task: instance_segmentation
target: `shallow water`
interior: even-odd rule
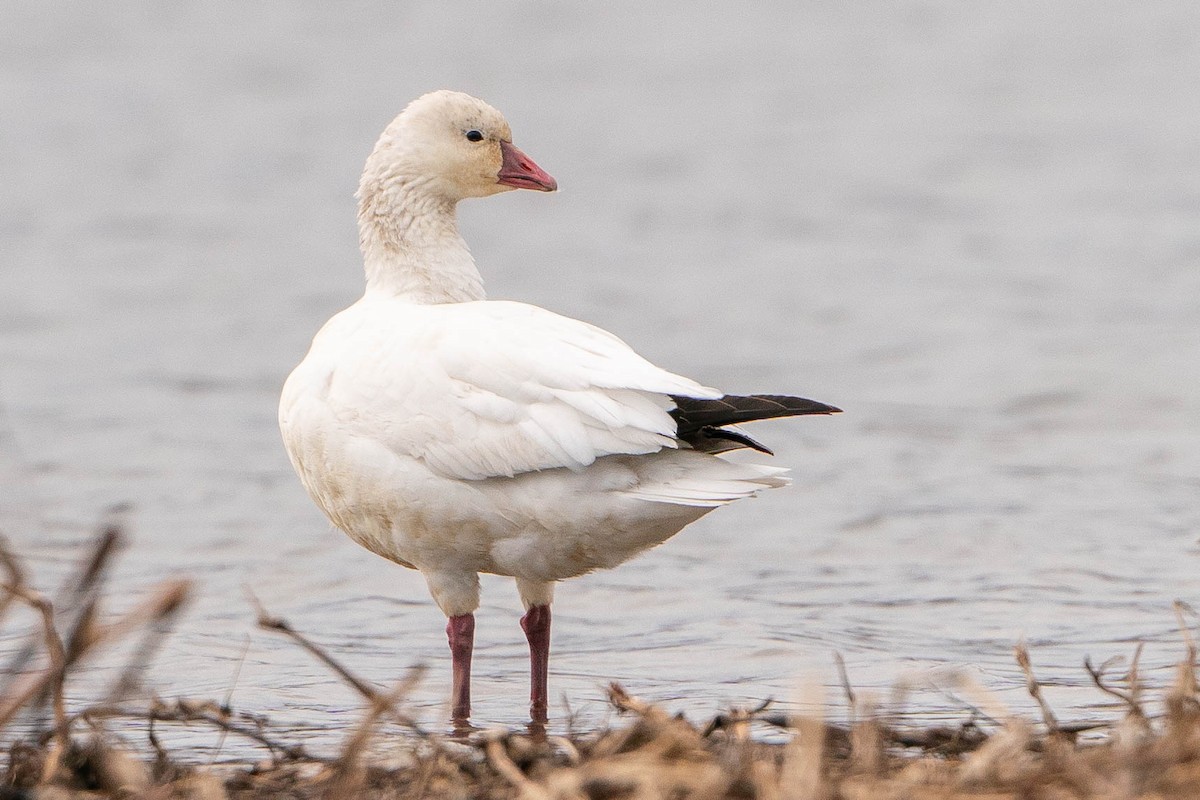
[[[255,629],[244,586],[366,678],[388,684],[418,661],[432,669],[412,700],[423,721],[441,721],[449,671],[441,618],[418,575],[377,559],[330,530],[293,477],[274,427],[277,389],[321,322],[362,291],[351,194],[374,137],[409,98],[443,85],[475,92],[507,112],[519,144],[560,181],[559,195],[516,194],[463,207],[463,228],[495,297],[524,299],[610,328],[658,363],[731,391],[791,391],[845,407],[841,417],[758,424],[754,430],[795,473],[796,486],[713,514],[659,549],[617,570],[570,581],[558,589],[551,690],[590,720],[602,718],[604,681],[700,715],[723,703],[798,696],[797,686],[817,679],[838,699],[832,653],[843,653],[854,685],[884,694],[899,679],[916,687],[908,703],[928,719],[964,719],[963,703],[935,689],[947,668],[966,672],[1016,708],[1029,708],[1010,648],[1024,636],[1059,716],[1071,721],[1110,716],[1080,665],[1147,645],[1142,668],[1160,686],[1182,650],[1170,604],[1200,596],[1200,227],[1200,170],[1194,76],[1200,74],[1199,11],[1192,3],[1012,3],[988,9],[941,1],[839,6],[680,4],[669,14],[631,2],[572,8],[506,2],[448,12],[436,3],[314,5],[215,3],[189,8],[130,2],[100,8],[19,2],[0,10],[0,271],[0,523],[46,589],[62,578],[106,506],[129,501],[134,543],[118,566],[119,608],[166,574],[194,575],[200,594],[150,676],[161,695],[221,698],[294,729],[293,737],[331,748],[359,712],[356,697],[293,645]],[[526,659],[512,582],[486,578],[477,631],[476,710],[480,723],[515,725],[523,721]],[[110,674],[99,663],[72,687],[79,703]],[[178,733],[190,746],[216,746],[215,735]]]

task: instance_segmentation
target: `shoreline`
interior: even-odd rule
[[[1175,608],[1183,649],[1172,686],[1149,696],[1138,673],[1140,645],[1128,663],[1084,664],[1094,688],[1125,709],[1105,723],[1061,721],[1045,698],[1026,646],[1017,644],[1014,654],[1041,719],[1024,718],[967,675],[958,687],[968,711],[957,725],[913,724],[917,714],[886,712],[869,693],[856,691],[838,656],[844,704],[809,703],[822,714],[788,714],[770,706],[726,709],[696,723],[610,684],[607,701],[617,716],[613,723],[580,732],[569,714],[564,735],[531,724],[526,731],[465,729],[449,735],[424,728],[405,709],[405,699],[424,675],[418,666],[388,690],[361,679],[313,641],[253,599],[260,628],[283,635],[322,663],[361,697],[361,709],[335,754],[319,756],[289,741],[288,730],[214,700],[137,701],[143,675],[189,598],[191,582],[177,577],[159,583],[137,605],[112,619],[101,613],[106,570],[123,536],[118,526],[106,526],[78,568],[77,578],[56,607],[30,587],[18,557],[0,544],[0,565],[6,573],[0,618],[17,603],[36,611],[42,631],[14,656],[0,699],[0,741],[7,753],[0,798],[240,798],[461,797],[534,799],[732,797],[744,798],[839,797],[1194,797],[1200,794],[1200,689],[1196,677],[1196,646],[1187,623],[1193,611],[1178,601]],[[68,714],[66,700],[73,668],[90,653],[121,641],[134,643],[129,660],[102,702]],[[158,733],[171,724],[203,725],[263,747],[263,759],[204,763],[163,745]],[[108,722],[116,718],[144,721],[148,735],[137,744],[113,733]],[[1147,714],[1149,703],[1162,703],[1162,715]],[[763,742],[764,729],[784,742]]]

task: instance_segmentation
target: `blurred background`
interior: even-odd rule
[[[149,676],[161,695],[223,698],[326,743],[359,715],[357,698],[295,646],[256,629],[243,586],[366,678],[389,684],[417,661],[433,668],[412,702],[425,721],[444,720],[449,668],[442,618],[417,574],[382,561],[330,529],[293,476],[275,428],[277,392],[320,324],[362,293],[352,193],[374,138],[412,97],[442,86],[478,94],[507,114],[517,144],[560,181],[558,195],[514,194],[461,207],[461,224],[494,298],[522,299],[611,329],[656,363],[732,392],[792,392],[839,405],[843,416],[755,425],[796,485],[712,515],[633,563],[559,587],[550,692],[587,717],[603,715],[602,685],[617,678],[635,693],[699,715],[725,703],[789,697],[801,679],[838,685],[831,656],[840,651],[857,688],[883,692],[899,679],[918,689],[910,703],[927,717],[963,718],[962,704],[934,689],[945,669],[962,669],[1019,709],[1028,704],[1010,649],[1025,636],[1051,702],[1067,721],[1087,720],[1103,701],[1079,665],[1147,646],[1142,668],[1159,685],[1183,651],[1170,604],[1200,593],[1200,124],[1200,8],[1189,2],[1064,2],[676,3],[145,3],[5,2],[0,18],[0,525],[45,590],[61,580],[107,507],[129,502],[132,545],[118,564],[119,608],[167,574],[197,577],[200,595]],[[512,581],[486,578],[476,638],[477,721],[511,726],[525,719],[527,658]],[[86,681],[69,687],[76,702],[88,699]]]

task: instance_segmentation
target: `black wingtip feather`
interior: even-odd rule
[[[742,446],[773,456],[774,451],[746,434],[738,430],[732,430],[710,426],[706,426],[696,433],[696,437],[706,437],[710,439],[717,439],[734,444],[726,449],[737,449]]]
[[[701,399],[678,396],[671,396],[677,407],[669,413],[676,419],[680,437],[707,426],[715,427],[772,418],[806,415],[827,415],[841,412],[841,408],[805,398],[782,395],[764,395],[743,396],[729,395],[716,399]]]
[[[681,396],[671,396],[677,407],[670,412],[677,425],[677,436],[697,448],[717,452],[721,449],[733,449],[739,447],[749,447],[768,454],[773,454],[767,447],[738,431],[724,430],[722,426],[773,418],[807,415],[828,415],[841,412],[840,408],[809,399],[783,395],[752,395],[744,396],[728,395],[717,399],[700,399]],[[731,443],[732,447],[712,449],[716,443],[710,440],[720,440]]]

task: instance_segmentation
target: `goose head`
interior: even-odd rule
[[[391,188],[397,183],[452,203],[468,198],[483,197],[519,188],[547,191],[557,190],[556,181],[513,144],[510,126],[501,113],[484,101],[460,92],[440,90],[422,96],[411,102],[385,130],[368,160],[360,189],[362,195]]]

